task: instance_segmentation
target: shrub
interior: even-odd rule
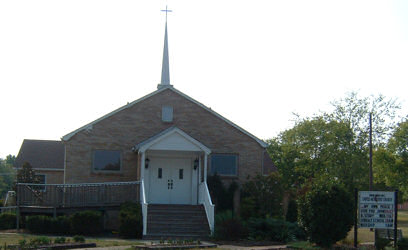
[[[346,237],[353,224],[354,214],[354,206],[352,196],[343,189],[340,185],[332,183],[327,184],[315,183],[307,193],[298,200],[299,218],[299,223],[305,230],[307,235],[311,241],[321,246],[328,248],[336,242]]]
[[[51,242],[50,238],[49,238],[45,236],[42,236],[38,237],[30,239],[29,246],[35,248],[36,248],[41,245],[49,245]]]
[[[208,176],[207,184],[208,182],[208,187],[211,197],[212,200],[216,206],[217,211],[220,211],[233,210],[233,200],[235,191],[238,189],[238,185],[236,182],[232,182],[228,187],[225,186],[222,181],[220,176],[217,174],[213,174],[215,175]]]
[[[80,235],[75,235],[73,238],[74,242],[80,243],[84,243],[85,241],[85,240],[84,236]]]
[[[298,215],[297,210],[297,205],[295,200],[290,200],[288,204],[288,208],[286,216],[286,221],[292,222],[296,222],[297,220]]]
[[[285,243],[289,241],[293,241],[303,239],[306,237],[302,229],[295,223],[291,223],[280,219],[266,218],[250,218],[247,223],[249,234],[249,238],[257,240],[265,240],[276,241]]]
[[[35,233],[47,233],[66,234],[70,232],[71,230],[70,222],[70,218],[67,216],[59,216],[55,218],[48,216],[40,215],[36,215],[34,216],[28,216],[26,220],[26,227],[30,232]]]
[[[16,215],[11,213],[4,213],[0,214],[0,230],[11,229],[17,228],[16,227]]]
[[[239,217],[234,217],[232,211],[229,210],[215,215],[215,228],[214,237],[219,240],[235,240],[245,238],[247,235],[247,231]]]
[[[405,238],[405,237],[401,239],[397,242],[398,249],[401,250],[408,250],[408,238]]]
[[[141,205],[136,203],[131,202],[127,202],[123,204],[122,203],[119,214],[120,226],[119,233],[122,237],[129,238],[140,238],[142,237],[143,225],[142,213],[141,209]]]
[[[33,216],[28,216],[26,219],[26,227],[30,232],[35,233],[49,233],[51,232],[52,224],[52,217],[41,215],[35,215]]]
[[[69,216],[59,216],[55,218],[51,218],[51,226],[50,231],[51,233],[60,234],[69,234],[71,231],[71,221]]]
[[[62,244],[66,242],[66,238],[64,237],[58,237],[54,239],[54,243],[57,244]]]
[[[283,213],[282,209],[283,189],[281,183],[281,179],[279,173],[275,172],[266,176],[262,175],[258,175],[250,180],[243,184],[242,191],[242,200],[245,201],[244,205],[241,209],[241,214],[245,220],[250,217],[254,217],[263,218],[267,216],[274,217],[282,217]]]
[[[75,234],[88,235],[92,235],[100,233],[103,231],[102,214],[101,212],[88,210],[90,211],[84,211],[75,213],[71,216],[71,220],[72,232]]]

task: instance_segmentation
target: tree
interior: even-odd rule
[[[352,196],[340,185],[336,181],[332,179],[328,183],[327,179],[323,182],[315,182],[307,193],[298,200],[299,216],[299,223],[305,230],[311,242],[313,242],[325,248],[330,248],[332,244],[346,237],[354,222],[354,208]]]
[[[342,99],[333,101],[333,112],[323,112],[313,117],[297,118],[294,127],[283,132],[269,141],[268,151],[283,178],[282,182],[286,189],[293,189],[298,190],[309,180],[317,179],[328,174],[336,178],[345,185],[346,189],[351,191],[355,188],[363,189],[368,187],[368,154],[369,150],[368,145],[369,135],[368,120],[369,114],[373,113],[374,146],[378,148],[386,144],[389,133],[394,125],[400,107],[396,100],[388,99],[381,95],[360,98],[356,92],[352,92]]]
[[[12,189],[12,186],[15,179],[15,172],[13,168],[13,161],[8,161],[14,157],[10,155],[8,156],[7,156],[6,160],[0,159],[0,199],[5,196],[6,192]]]
[[[364,97],[360,97],[357,92],[351,92],[346,95],[346,97],[332,102],[334,110],[332,113],[324,113],[327,120],[334,120],[348,124],[349,126],[356,136],[354,143],[361,145],[367,145],[369,132],[368,121],[369,115],[371,112],[373,119],[372,118],[373,127],[373,145],[384,145],[388,138],[389,134],[395,126],[398,119],[398,111],[402,108],[396,99],[388,98],[382,95]]]
[[[307,118],[298,121],[294,127],[280,134],[279,137],[269,141],[268,151],[282,176],[285,189],[294,188],[297,190],[310,179],[315,179],[328,174],[333,177],[344,183],[348,190],[352,190],[366,174],[359,167],[367,158],[365,152],[353,144],[354,136],[353,132],[346,123],[335,121],[327,121],[324,116],[319,116],[312,118]]]
[[[408,187],[407,183],[408,175],[408,120],[405,120],[397,125],[390,138],[386,146],[377,148],[374,152],[374,175],[376,183],[383,183],[391,189],[399,189],[402,193],[403,200],[408,200]]]
[[[22,166],[22,168],[17,171],[17,183],[39,183],[39,181],[35,174],[35,172],[29,162],[25,162]]]

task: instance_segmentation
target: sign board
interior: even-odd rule
[[[359,219],[358,224],[360,228],[381,228],[392,229],[394,228],[395,204],[395,192],[371,191],[358,191],[358,203]]]

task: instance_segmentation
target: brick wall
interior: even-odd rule
[[[69,140],[65,142],[66,146],[66,183],[125,181],[138,180],[138,164],[139,160],[137,154],[131,151],[132,147],[141,142],[172,126],[176,126],[211,149],[213,153],[233,153],[239,155],[238,178],[239,183],[245,181],[248,176],[252,176],[262,171],[263,148],[253,139],[201,107],[170,89],[166,89],[93,125],[92,129],[80,131]],[[93,173],[92,168],[92,152],[96,149],[122,150],[122,169],[120,173]],[[161,119],[161,112],[162,106],[172,105],[174,112],[173,123],[164,123]]]
[[[38,170],[38,169],[34,171],[37,174],[42,174],[46,175],[46,184],[61,184],[63,183],[64,173],[63,171],[58,171],[52,170],[46,171],[48,170]]]

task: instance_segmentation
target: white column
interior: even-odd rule
[[[202,159],[201,155],[198,155],[199,162],[198,169],[198,186],[201,182],[201,173],[202,165],[201,161]]]
[[[206,153],[204,156],[204,181],[206,184],[207,180],[207,166],[208,168],[207,163],[207,158],[208,154]]]
[[[145,164],[145,152],[142,152],[141,157],[140,173],[140,180],[143,180],[144,178],[145,166],[144,168]]]

